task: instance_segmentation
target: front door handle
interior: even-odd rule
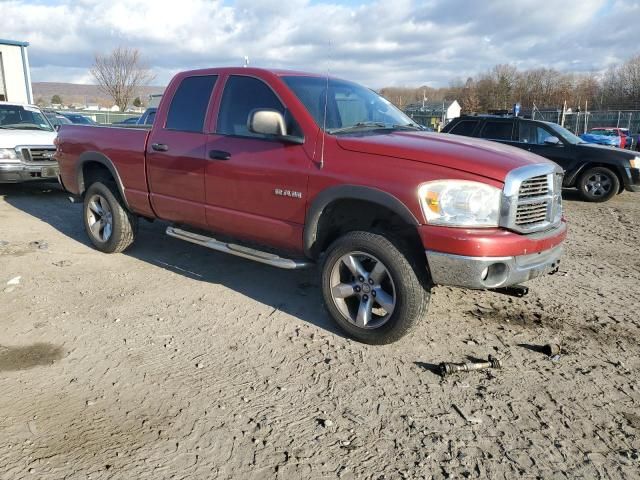
[[[218,150],[210,150],[209,153],[209,158],[213,160],[228,160],[231,158],[231,154],[229,152]]]
[[[165,152],[169,149],[167,145],[166,144],[154,143],[151,146],[153,150],[161,152]]]

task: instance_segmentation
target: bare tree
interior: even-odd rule
[[[463,113],[468,114],[477,113],[480,109],[480,103],[476,89],[475,83],[471,77],[469,77],[466,82],[461,92],[461,105]]]
[[[156,77],[142,60],[140,52],[136,49],[122,47],[118,47],[108,54],[96,54],[94,64],[90,71],[97,81],[102,91],[113,98],[114,103],[119,107],[120,111],[124,112],[137,93],[139,88],[148,84]]]

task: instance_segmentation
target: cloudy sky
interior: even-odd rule
[[[421,85],[446,86],[453,79],[461,79],[499,63],[510,63],[522,68],[546,66],[565,71],[599,71],[640,51],[640,0],[390,0],[384,1],[346,0],[0,0],[1,38],[30,41],[29,53],[34,81],[59,81],[93,83],[88,71],[96,52],[104,52],[119,45],[139,48],[157,75],[155,84],[164,85],[176,71],[207,66],[241,65],[246,54],[254,66],[289,68],[325,72],[359,81],[375,88],[390,85],[413,86]]]

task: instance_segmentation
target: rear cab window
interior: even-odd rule
[[[204,123],[212,92],[218,77],[217,75],[205,75],[201,76],[193,76],[184,78],[176,90],[170,105],[165,124],[165,129],[192,132],[202,133],[204,128]]]
[[[513,126],[514,122],[510,121],[488,120],[484,125],[480,134],[481,139],[511,141],[513,137]]]

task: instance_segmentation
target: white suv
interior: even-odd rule
[[[57,133],[37,106],[0,102],[0,183],[14,183],[32,180],[55,179],[58,174],[58,164],[52,157],[55,152],[54,140]]]

